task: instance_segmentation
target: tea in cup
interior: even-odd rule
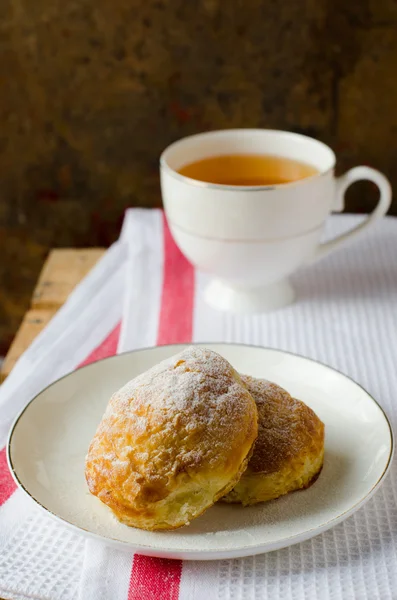
[[[182,253],[198,268],[211,274],[213,278],[206,291],[206,300],[217,308],[239,312],[263,312],[284,306],[294,300],[294,292],[288,277],[300,267],[323,257],[360,234],[386,213],[391,203],[391,187],[386,177],[377,170],[364,166],[356,167],[337,178],[334,173],[336,158],[332,150],[321,142],[303,135],[282,131],[259,129],[237,129],[209,132],[188,137],[171,144],[161,155],[160,163],[162,196],[167,219],[173,236]],[[350,185],[359,180],[369,180],[376,184],[380,192],[378,204],[364,222],[347,233],[325,243],[321,243],[325,222],[331,212],[343,210],[344,193]]]

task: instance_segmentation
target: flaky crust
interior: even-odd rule
[[[227,502],[237,502],[248,505],[273,499],[295,490],[307,487],[317,478],[322,467],[324,454],[324,425],[314,412],[304,403],[291,397],[289,393],[279,386],[268,381],[247,376],[240,376],[256,401],[258,412],[258,435],[248,467],[235,487],[223,500]]]
[[[157,365],[128,383],[113,395],[89,449],[86,461],[86,478],[90,491],[111,508],[116,516],[127,525],[150,530],[176,528],[186,524],[199,515],[233,487],[245,469],[257,434],[257,412],[254,400],[236,372],[226,360],[214,352],[191,346],[179,354]]]

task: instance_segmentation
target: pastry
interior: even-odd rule
[[[258,411],[258,435],[248,467],[235,487],[223,500],[227,502],[236,502],[248,505],[273,499],[298,489],[305,488],[315,481],[322,468],[324,453],[324,425],[312,410],[302,402],[293,398],[281,387],[268,381],[247,376],[240,376],[256,402]]]
[[[89,490],[111,509],[119,520],[128,525],[149,530],[173,529],[187,524],[234,487],[246,467],[257,433],[257,410],[254,400],[236,372],[226,360],[214,352],[196,347],[189,347],[177,355],[164,361],[132,380],[113,395],[90,446],[86,460],[86,478]]]

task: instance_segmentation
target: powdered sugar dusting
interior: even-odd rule
[[[291,459],[299,454],[303,450],[310,452],[312,448],[317,449],[319,442],[323,437],[323,427],[321,422],[312,410],[304,403],[291,397],[289,393],[278,385],[263,379],[246,376],[242,376],[243,381],[255,400],[258,411],[258,437],[255,443],[254,451],[249,464],[249,471],[264,473],[272,473],[277,471]]]
[[[171,358],[161,362],[129,382],[114,395],[121,404],[128,405],[133,397],[137,394],[142,401],[146,400],[151,406],[171,408],[176,411],[183,411],[193,402],[200,402],[197,390],[208,384],[208,377],[212,378],[217,390],[211,388],[211,394],[216,401],[216,391],[228,392],[231,396],[241,394],[241,383],[235,380],[236,372],[225,359],[215,352],[191,346]]]
[[[195,347],[189,347],[177,355],[158,364],[129,382],[112,396],[105,415],[104,423],[117,411],[119,418],[133,416],[135,432],[145,434],[148,426],[148,420],[154,417],[166,427],[172,425],[179,428],[183,424],[187,433],[195,431],[199,427],[218,427],[217,431],[213,431],[214,444],[218,436],[222,443],[233,433],[236,421],[246,413],[246,403],[249,395],[245,390],[238,375],[227,361],[215,352]]]
[[[193,487],[201,508],[208,501],[200,497],[209,494],[208,505],[214,501],[214,497],[233,485],[256,436],[257,430],[257,414],[254,401],[235,370],[226,360],[215,352],[197,347],[189,347],[177,355],[160,363],[129,382],[112,396],[89,450],[86,473],[89,489],[113,508],[128,507],[129,511],[146,511],[153,502],[157,508],[171,495],[179,494],[173,510],[184,516],[184,522],[195,516],[190,505],[192,494],[184,495]]]

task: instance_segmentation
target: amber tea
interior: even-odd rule
[[[277,156],[253,154],[232,154],[228,155],[220,155],[202,159],[185,165],[178,170],[180,174],[196,180],[210,183],[235,186],[263,186],[285,184],[309,177],[318,173],[317,169],[311,165],[292,159]]]

